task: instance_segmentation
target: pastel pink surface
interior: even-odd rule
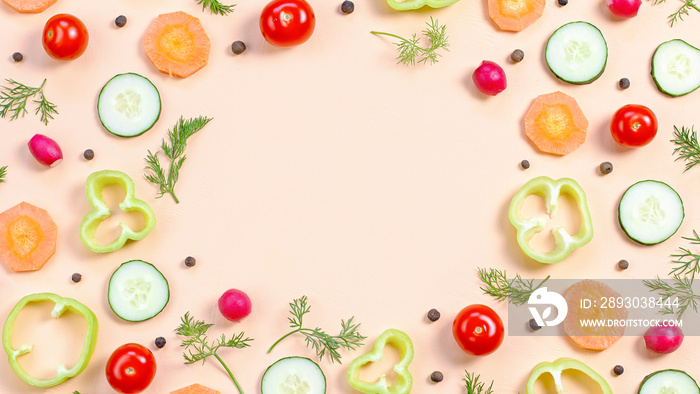
[[[367,340],[356,352],[341,351],[343,364],[321,362],[330,393],[353,393],[345,381],[345,367],[389,327],[404,330],[414,341],[414,394],[464,392],[461,380],[466,369],[494,381],[497,393],[521,392],[534,365],[566,356],[580,359],[605,376],[616,393],[633,392],[645,375],[663,368],[698,371],[697,337],[688,336],[679,350],[663,357],[650,357],[640,337],[624,337],[606,352],[583,351],[566,338],[506,337],[496,353],[479,359],[465,355],[451,336],[451,322],[463,307],[477,302],[492,307],[508,325],[507,306],[481,293],[476,267],[495,267],[528,278],[654,278],[670,271],[670,258],[700,220],[695,197],[699,195],[698,167],[683,174],[683,162],[673,162],[672,126],[697,124],[698,92],[674,99],[658,92],[649,73],[651,56],[659,43],[679,37],[698,47],[696,13],[670,28],[665,17],[676,9],[671,1],[655,7],[645,1],[637,17],[625,22],[611,20],[604,2],[572,1],[563,8],[550,0],[540,21],[519,33],[501,32],[489,19],[485,1],[461,1],[445,8],[405,13],[393,12],[384,1],[357,1],[353,15],[339,12],[340,2],[312,1],[317,21],[313,37],[296,48],[277,48],[265,43],[257,24],[266,1],[240,2],[231,16],[208,15],[192,0],[106,2],[58,1],[47,14],[21,15],[3,4],[0,8],[0,53],[6,54],[0,75],[37,87],[47,77],[44,93],[60,113],[45,127],[32,112],[18,120],[0,119],[0,166],[9,165],[6,183],[0,184],[0,211],[25,200],[50,211],[60,230],[56,254],[41,271],[22,275],[0,270],[0,319],[26,294],[48,291],[79,300],[94,310],[100,322],[99,340],[91,364],[80,376],[49,390],[34,389],[17,378],[6,362],[0,362],[0,393],[110,393],[103,369],[112,349],[132,341],[150,347],[158,362],[158,373],[146,393],[165,393],[197,382],[226,393],[235,393],[234,385],[216,361],[185,366],[175,329],[185,312],[213,324],[211,338],[242,332],[254,339],[250,348],[219,351],[247,393],[257,392],[264,369],[280,358],[293,355],[316,357],[298,334],[286,338],[269,355],[266,348],[288,331],[288,302],[306,294],[313,309],[305,320],[336,334],[342,320],[354,316]],[[519,249],[506,213],[512,196],[527,180],[540,175],[575,178],[587,193],[595,234],[592,241],[558,265],[546,266],[529,260]],[[83,194],[87,175],[102,169],[122,170],[135,180],[137,196],[151,205],[159,222],[148,238],[100,256],[84,248],[77,234],[80,221],[90,208]],[[625,188],[642,179],[659,179],[671,185],[687,203],[686,218],[677,234],[663,244],[647,247],[630,242],[617,225],[616,206]],[[185,80],[158,73],[142,51],[143,35],[156,15],[181,10],[199,17],[213,43],[208,65]],[[163,107],[159,122],[144,135],[126,140],[112,135],[102,128],[95,110],[99,89],[115,74],[134,71],[150,79],[160,91]],[[555,79],[543,61],[545,40],[562,24],[579,20],[591,22],[603,31],[610,51],[604,75],[590,85],[573,86]],[[588,138],[580,148],[563,158],[540,153],[524,137],[523,116],[537,95],[559,90],[576,98],[590,122]],[[156,318],[140,323],[124,322],[112,313],[106,300],[108,277],[121,263],[136,258],[154,263],[171,284],[171,302]],[[178,205],[168,195],[156,200],[157,189],[143,178],[147,150],[155,151],[179,117],[211,116],[214,120],[190,140],[177,187]],[[397,66],[394,40],[369,34],[373,29],[409,36],[422,30],[431,16],[446,24],[451,46],[436,65]],[[41,29],[51,13],[76,13],[90,30],[90,46],[80,58],[65,63],[50,59],[41,46]],[[628,103],[647,105],[659,116],[659,134],[648,146],[632,150],[620,148],[610,135],[609,126],[614,110]],[[484,59],[496,60],[508,74],[508,89],[495,97],[484,97],[471,83],[472,68]],[[38,168],[25,144],[37,132],[61,141],[64,163],[50,170]],[[228,322],[218,311],[217,298],[229,288],[246,289],[256,311],[239,323]],[[234,40],[246,42],[246,53],[234,57],[229,48]],[[28,363],[55,365],[62,354],[31,359]],[[602,177],[597,166],[605,160],[614,163],[614,172]],[[514,65],[508,59],[515,48],[525,51],[525,60]],[[427,378],[434,369],[443,372],[446,380],[436,385]],[[431,324],[424,314],[437,307],[443,318]],[[125,28],[116,28],[113,21],[121,13],[129,18]],[[622,91],[616,86],[621,77],[630,78],[631,88]],[[623,362],[626,373],[614,378],[610,369]],[[184,267],[185,256],[197,257],[196,267]],[[631,267],[620,272],[615,264],[624,257]],[[158,350],[152,341],[165,336],[168,345]],[[8,59],[17,50],[25,56],[19,64]],[[90,147],[96,158],[87,162],[81,155]],[[83,274],[81,283],[70,282],[74,271]],[[518,166],[524,158],[532,164],[527,171]],[[45,337],[35,340],[37,352]]]

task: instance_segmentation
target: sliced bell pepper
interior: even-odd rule
[[[88,307],[73,299],[61,297],[52,293],[37,293],[26,296],[20,300],[12,310],[6,320],[3,328],[2,339],[3,346],[9,358],[9,363],[15,373],[24,381],[33,386],[45,388],[54,386],[80,374],[87,366],[94,351],[97,340],[98,324],[96,316]],[[87,330],[83,343],[82,351],[77,362],[69,370],[61,362],[57,367],[57,375],[50,379],[42,379],[31,376],[22,368],[18,361],[19,357],[32,351],[32,344],[23,344],[17,349],[12,348],[12,341],[15,322],[22,309],[29,303],[50,301],[56,304],[51,313],[52,318],[59,319],[67,310],[85,317]]]
[[[123,247],[127,240],[140,240],[144,238],[154,229],[156,222],[155,215],[147,203],[134,197],[134,183],[128,175],[122,172],[110,170],[104,170],[93,173],[87,178],[86,185],[87,200],[93,208],[83,219],[80,226],[80,237],[84,245],[93,252],[104,253],[115,251]],[[139,231],[134,231],[124,223],[120,223],[123,230],[117,239],[104,245],[99,243],[95,236],[97,229],[102,222],[112,214],[103,200],[102,193],[103,189],[111,185],[120,185],[125,191],[125,199],[118,205],[124,212],[138,212],[142,214],[145,220],[143,228]]]
[[[511,223],[517,230],[517,241],[524,253],[538,262],[549,264],[561,262],[571,254],[575,248],[582,247],[592,239],[593,229],[585,193],[575,180],[568,178],[554,180],[545,176],[540,176],[529,181],[518,191],[512,199],[509,210],[509,219]],[[532,248],[529,243],[533,236],[544,228],[547,222],[544,218],[524,218],[521,214],[521,209],[525,199],[530,195],[537,195],[544,199],[546,210],[550,217],[555,217],[559,195],[570,195],[575,201],[581,217],[580,228],[576,234],[570,235],[563,227],[556,227],[552,229],[556,247],[551,252],[541,252]]]
[[[396,10],[401,11],[413,10],[421,8],[424,6],[428,6],[434,8],[440,8],[448,6],[455,3],[460,0],[406,0],[402,1],[392,0],[387,0],[389,6]]]
[[[563,371],[568,370],[575,370],[581,372],[589,377],[594,381],[600,385],[603,394],[613,394],[612,389],[602,376],[582,362],[571,358],[560,358],[553,362],[542,362],[534,367],[527,383],[526,390],[526,394],[535,394],[534,387],[535,382],[544,374],[552,374],[558,394],[564,392],[561,376]]]
[[[366,394],[409,394],[412,386],[412,376],[407,369],[413,358],[414,352],[413,344],[409,336],[400,330],[394,329],[388,329],[381,334],[376,341],[371,351],[360,356],[353,360],[347,369],[346,378],[352,388]],[[390,386],[387,384],[385,375],[381,376],[377,382],[368,382],[360,379],[360,368],[368,363],[380,361],[382,357],[384,349],[386,345],[392,346],[398,350],[400,355],[400,359],[393,369],[396,373],[396,378]]]

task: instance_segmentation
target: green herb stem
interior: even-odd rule
[[[24,116],[28,112],[27,107],[29,99],[39,95],[39,98],[31,101],[37,104],[35,115],[41,114],[40,120],[46,125],[48,125],[49,120],[53,118],[53,114],[58,114],[56,105],[48,101],[44,95],[43,90],[47,80],[45,78],[38,88],[31,87],[11,79],[5,79],[9,86],[1,86],[0,89],[5,90],[0,92],[0,117],[4,118],[11,113],[10,120],[12,121]]]
[[[421,47],[419,38],[414,33],[410,39],[405,38],[392,33],[373,31],[369,32],[372,34],[389,36],[400,40],[394,43],[397,47],[399,54],[397,58],[398,63],[406,65],[414,65],[417,63],[425,63],[429,62],[432,64],[436,63],[441,55],[437,50],[442,49],[449,51],[448,37],[446,33],[446,25],[439,25],[437,20],[435,20],[431,17],[430,22],[426,22],[427,28],[421,33],[427,38],[430,45],[426,47]]]
[[[215,358],[220,362],[220,363],[226,371],[236,386],[239,393],[243,394],[243,391],[237,380],[227,365],[215,351],[214,353]]]
[[[5,178],[7,174],[7,166],[4,166],[0,167],[0,183],[4,183],[5,182]]]

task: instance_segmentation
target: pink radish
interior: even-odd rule
[[[684,337],[682,330],[676,326],[668,327],[670,326],[656,326],[648,329],[644,336],[644,340],[646,348],[654,352],[662,354],[670,353],[678,349],[682,344]]]
[[[28,146],[31,153],[38,162],[49,167],[54,167],[61,163],[63,159],[63,155],[59,146],[55,141],[48,137],[40,134],[35,134],[28,143]]]
[[[249,315],[252,309],[252,303],[247,294],[240,290],[236,289],[229,289],[218,299],[218,307],[223,316],[227,319],[234,322],[238,322]]]
[[[638,11],[643,1],[639,0],[606,0],[606,4],[610,10],[612,14],[618,17],[627,19],[637,16]]]
[[[474,72],[472,76],[473,81],[478,90],[485,94],[494,96],[506,89],[507,85],[506,75],[503,69],[496,63],[489,61],[483,61],[479,67]]]

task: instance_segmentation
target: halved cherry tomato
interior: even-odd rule
[[[273,0],[265,6],[261,14],[260,21],[260,28],[264,37],[270,44],[282,47],[295,46],[303,43],[311,37],[315,27],[315,15],[313,10],[309,4],[304,0]]]
[[[648,108],[641,105],[625,105],[619,109],[614,115],[610,127],[612,135],[616,142],[623,146],[630,147],[638,147],[643,146],[652,141],[656,134],[658,128],[656,115]]]
[[[133,343],[128,343],[117,348],[108,359],[105,370],[107,379],[111,387],[119,393],[128,394],[133,394],[142,392],[148,387],[154,378],[156,373],[156,361],[154,356],[149,349],[139,344]]]
[[[475,356],[480,356],[489,354],[495,351],[502,343],[504,336],[504,329],[502,320],[494,310],[487,306],[478,304],[474,304],[466,307],[458,313],[453,323],[453,334],[455,339],[461,348],[466,352]]]
[[[87,28],[79,18],[69,14],[57,14],[49,19],[44,28],[42,41],[45,50],[53,58],[61,60],[70,60],[75,59],[82,55],[87,47],[89,39]]]

